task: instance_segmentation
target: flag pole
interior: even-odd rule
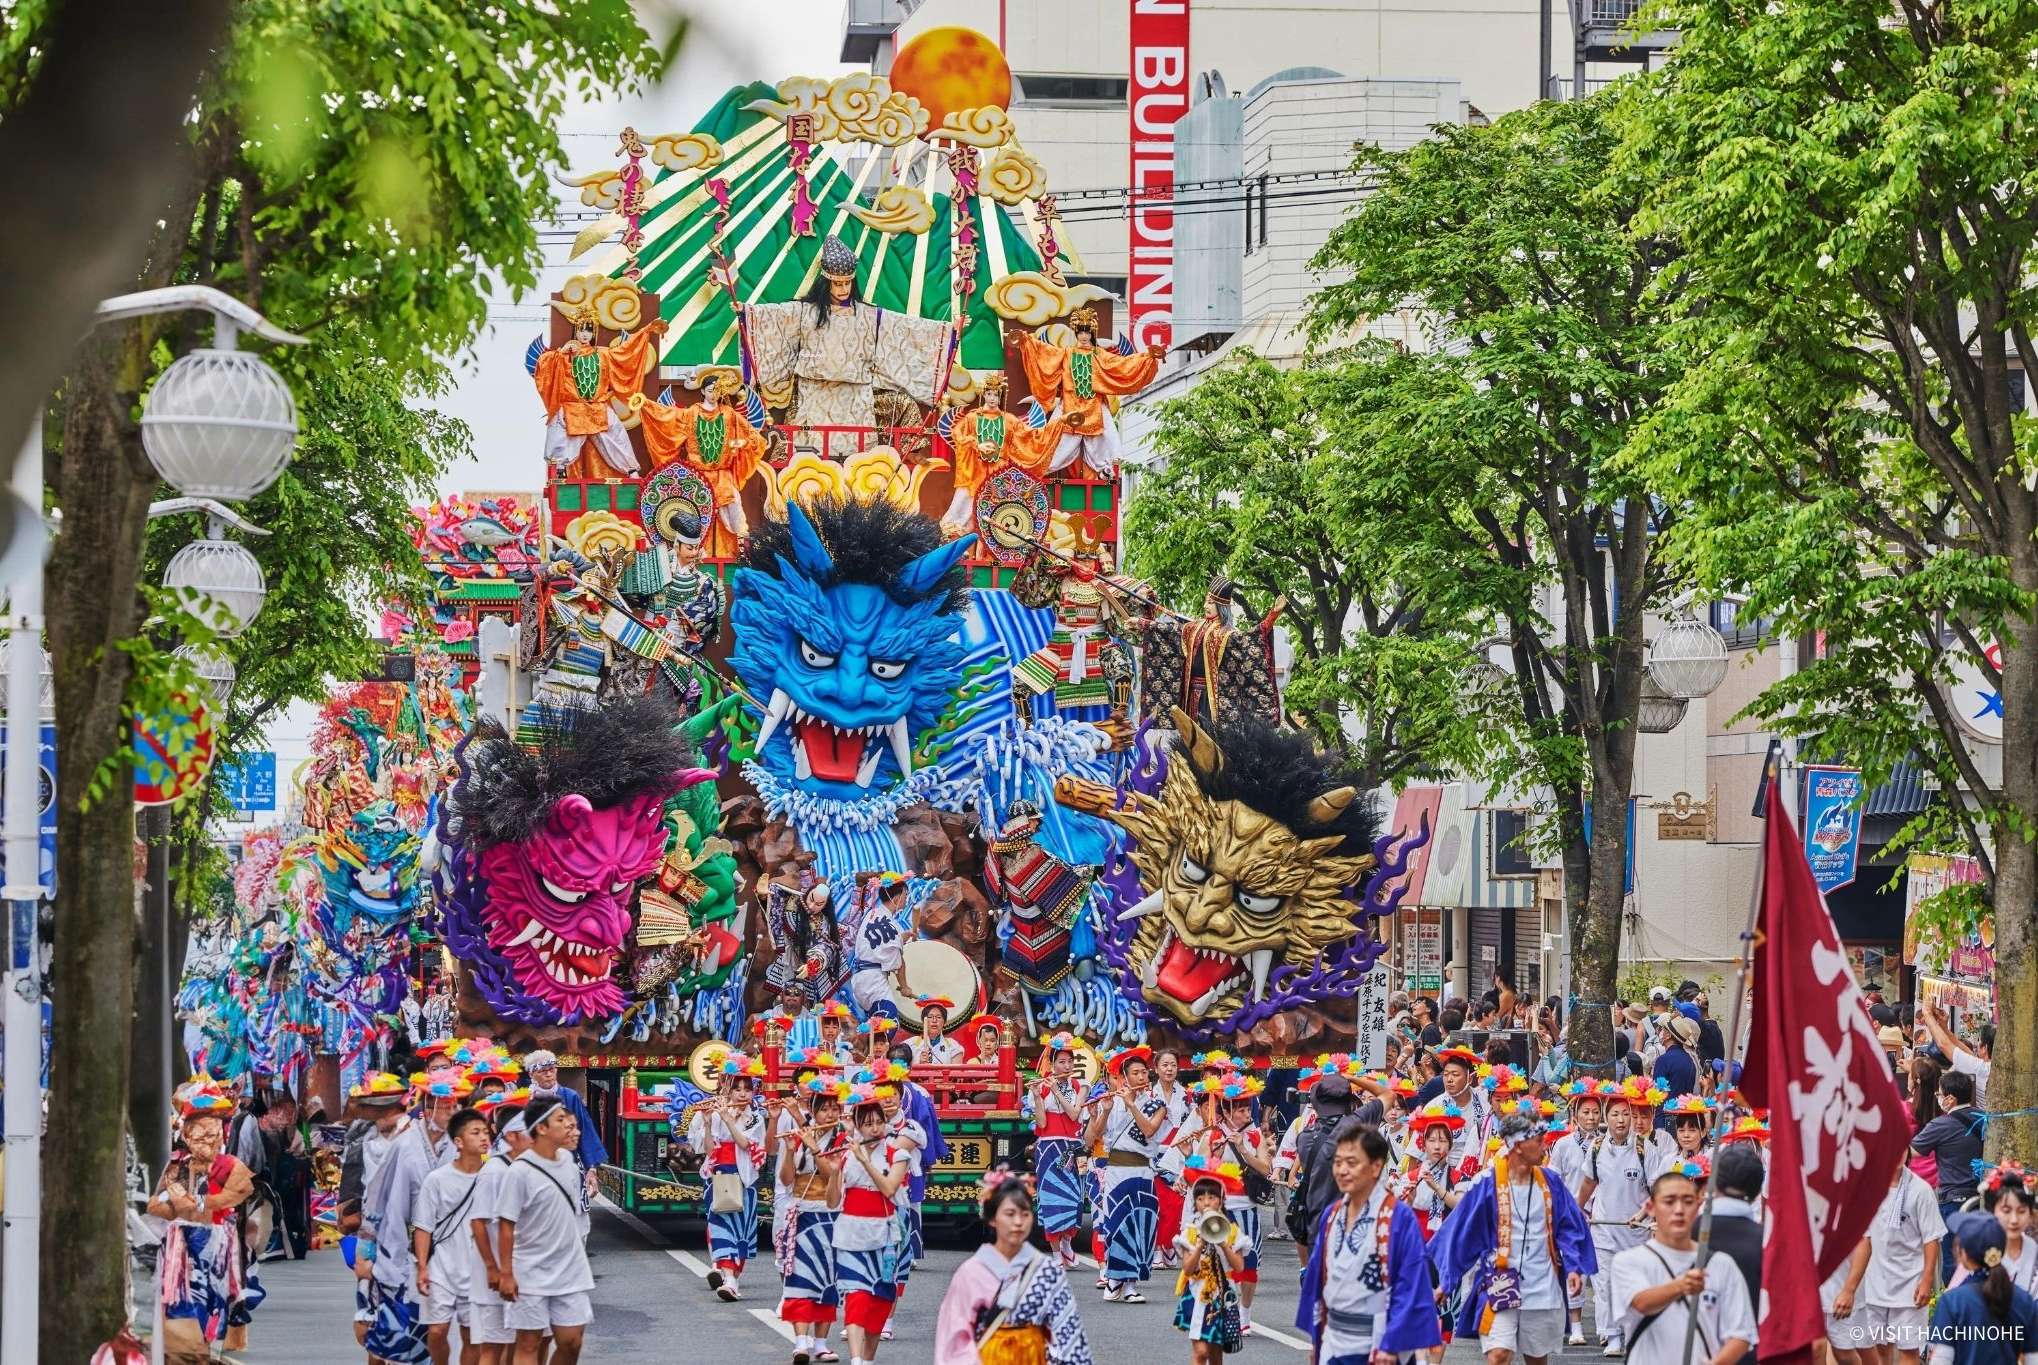
[[[1736,1053],[1741,1047],[1741,1031],[1752,972],[1752,961],[1766,874],[1767,842],[1765,837],[1752,882],[1747,924],[1741,937],[1741,956],[1726,1048],[1725,1077],[1731,1082]],[[1704,1273],[1711,1255],[1710,1238],[1718,1187],[1716,1174],[1708,1179],[1698,1232],[1694,1268]],[[1756,793],[1754,814],[1765,819],[1770,782],[1781,781],[1781,742],[1771,739]],[[1697,1326],[1696,1310],[1688,1312],[1683,1357],[1684,1365],[1691,1365]],[[1714,1161],[1718,1157],[1721,1126],[1715,1130]]]

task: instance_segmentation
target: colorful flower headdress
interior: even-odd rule
[[[721,1076],[730,1077],[762,1078],[766,1074],[764,1065],[761,1059],[753,1059],[739,1052],[732,1051],[724,1056],[720,1069]]]
[[[1214,1164],[1204,1155],[1198,1154],[1187,1158],[1184,1163],[1183,1177],[1193,1190],[1195,1184],[1208,1181],[1216,1183],[1227,1197],[1243,1193],[1243,1177],[1241,1169],[1237,1163]]]
[[[404,1082],[393,1074],[379,1071],[370,1071],[349,1092],[350,1098],[368,1100],[402,1099],[408,1092]]]
[[[234,1111],[235,1103],[214,1078],[201,1074],[193,1080],[183,1093],[179,1102],[180,1112],[184,1118],[205,1117],[225,1117]]]
[[[1481,1085],[1497,1094],[1517,1094],[1527,1091],[1529,1084],[1527,1078],[1507,1065],[1485,1065],[1479,1069]]]
[[[1752,1115],[1743,1115],[1719,1138],[1722,1145],[1737,1141],[1769,1141],[1771,1136],[1770,1125],[1766,1118],[1759,1118]]]
[[[1717,1111],[1719,1105],[1711,1098],[1692,1093],[1685,1093],[1663,1107],[1662,1113],[1667,1116],[1709,1116]]]
[[[1433,1127],[1440,1127],[1454,1133],[1462,1129],[1466,1121],[1462,1110],[1457,1106],[1439,1098],[1433,1100],[1409,1116],[1407,1126],[1411,1133],[1422,1132]]]
[[[1106,1062],[1106,1069],[1114,1076],[1122,1076],[1124,1067],[1133,1061],[1139,1061],[1151,1067],[1152,1049],[1144,1044],[1118,1050],[1113,1053]]]

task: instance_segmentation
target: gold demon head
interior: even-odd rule
[[[1130,798],[1121,810],[1072,784],[1058,785],[1057,797],[1118,824],[1136,839],[1131,855],[1148,896],[1119,914],[1141,919],[1128,956],[1146,1002],[1187,1024],[1222,1018],[1264,997],[1276,962],[1307,968],[1327,947],[1352,937],[1358,904],[1344,893],[1371,869],[1372,807],[1304,734],[1275,730],[1252,718],[1220,722],[1208,731],[1178,708],[1172,716],[1179,738],[1158,795]]]

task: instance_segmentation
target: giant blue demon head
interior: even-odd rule
[[[821,499],[806,509],[790,504],[786,523],[768,523],[750,542],[746,566],[734,574],[731,620],[736,642],[729,662],[747,690],[767,705],[756,745],[759,765],[778,779],[815,796],[852,800],[910,778],[915,737],[939,718],[960,683],[965,648],[957,635],[969,595],[960,561],[975,537],[944,543],[935,521],[880,497],[872,500]]]

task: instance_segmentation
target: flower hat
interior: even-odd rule
[[[1465,1126],[1466,1120],[1462,1110],[1457,1106],[1438,1097],[1408,1116],[1407,1126],[1410,1133],[1423,1133],[1430,1128],[1441,1127],[1452,1133],[1458,1132]]]
[[[1240,1166],[1235,1163],[1215,1164],[1199,1153],[1184,1160],[1183,1177],[1193,1191],[1195,1184],[1208,1181],[1216,1183],[1227,1197],[1243,1194],[1243,1176]]]

